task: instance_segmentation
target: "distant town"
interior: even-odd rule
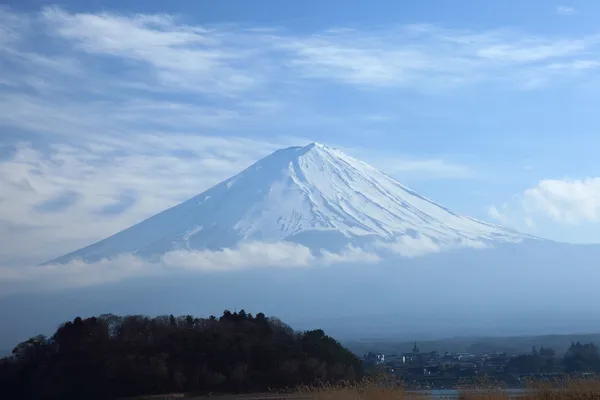
[[[531,352],[522,354],[509,354],[502,352],[478,353],[440,353],[436,351],[421,352],[415,341],[412,351],[398,354],[380,354],[369,352],[363,356],[363,363],[368,370],[387,374],[403,381],[406,386],[422,389],[442,389],[455,387],[461,382],[471,382],[480,381],[485,378],[510,387],[521,387],[525,379],[532,378],[541,379],[558,377],[568,374],[590,374],[598,371],[600,367],[600,356],[594,344],[573,343],[563,357],[557,357],[556,350],[549,348],[532,348]]]

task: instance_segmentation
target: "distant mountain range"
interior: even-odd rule
[[[260,241],[269,242],[290,241],[305,245],[315,251],[322,249],[338,251],[349,244],[374,251],[393,248],[393,244],[401,240],[409,248],[411,243],[425,243],[439,247],[478,247],[502,243],[515,243],[534,238],[509,229],[460,215],[416,193],[377,169],[340,151],[318,143],[312,143],[304,147],[295,147],[279,150],[260,160],[245,170],[189,200],[101,241],[52,261],[61,264],[77,258],[91,262],[125,253],[131,253],[151,259],[174,250],[218,249],[232,247],[244,241]]]

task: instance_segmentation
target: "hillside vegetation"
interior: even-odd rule
[[[11,356],[0,361],[0,393],[3,399],[102,399],[179,392],[193,393],[224,392],[232,393],[280,389],[318,382],[334,382],[359,379],[363,374],[361,360],[321,330],[316,330],[297,333],[278,319],[260,313],[255,316],[244,312],[234,313],[227,311],[219,318],[204,318],[164,316],[158,317],[105,315],[85,319],[77,318],[60,326],[52,337],[37,336],[17,345]]]

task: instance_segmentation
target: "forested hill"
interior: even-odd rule
[[[248,392],[289,387],[321,381],[336,381],[360,378],[363,372],[361,361],[351,352],[320,330],[297,333],[278,319],[260,313],[255,316],[244,312],[234,313],[227,311],[219,318],[204,318],[164,316],[158,317],[105,315],[85,319],[77,318],[60,326],[52,337],[37,336],[17,345],[11,356],[0,360],[0,394],[3,399],[111,399],[121,397],[178,392]]]

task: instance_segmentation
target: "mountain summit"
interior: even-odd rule
[[[292,147],[279,150],[253,164],[249,168],[185,202],[162,212],[108,238],[53,261],[62,263],[78,258],[91,262],[125,253],[133,253],[145,257],[158,256],[172,250],[185,249],[216,249],[232,247],[244,240],[253,240],[269,242],[292,241],[314,248],[338,249],[348,244],[361,245],[377,242],[389,242],[405,237],[426,239],[437,244],[450,244],[463,241],[492,242],[517,242],[527,237],[512,230],[460,215],[416,193],[375,168],[340,151],[318,143],[312,143],[304,147]]]

